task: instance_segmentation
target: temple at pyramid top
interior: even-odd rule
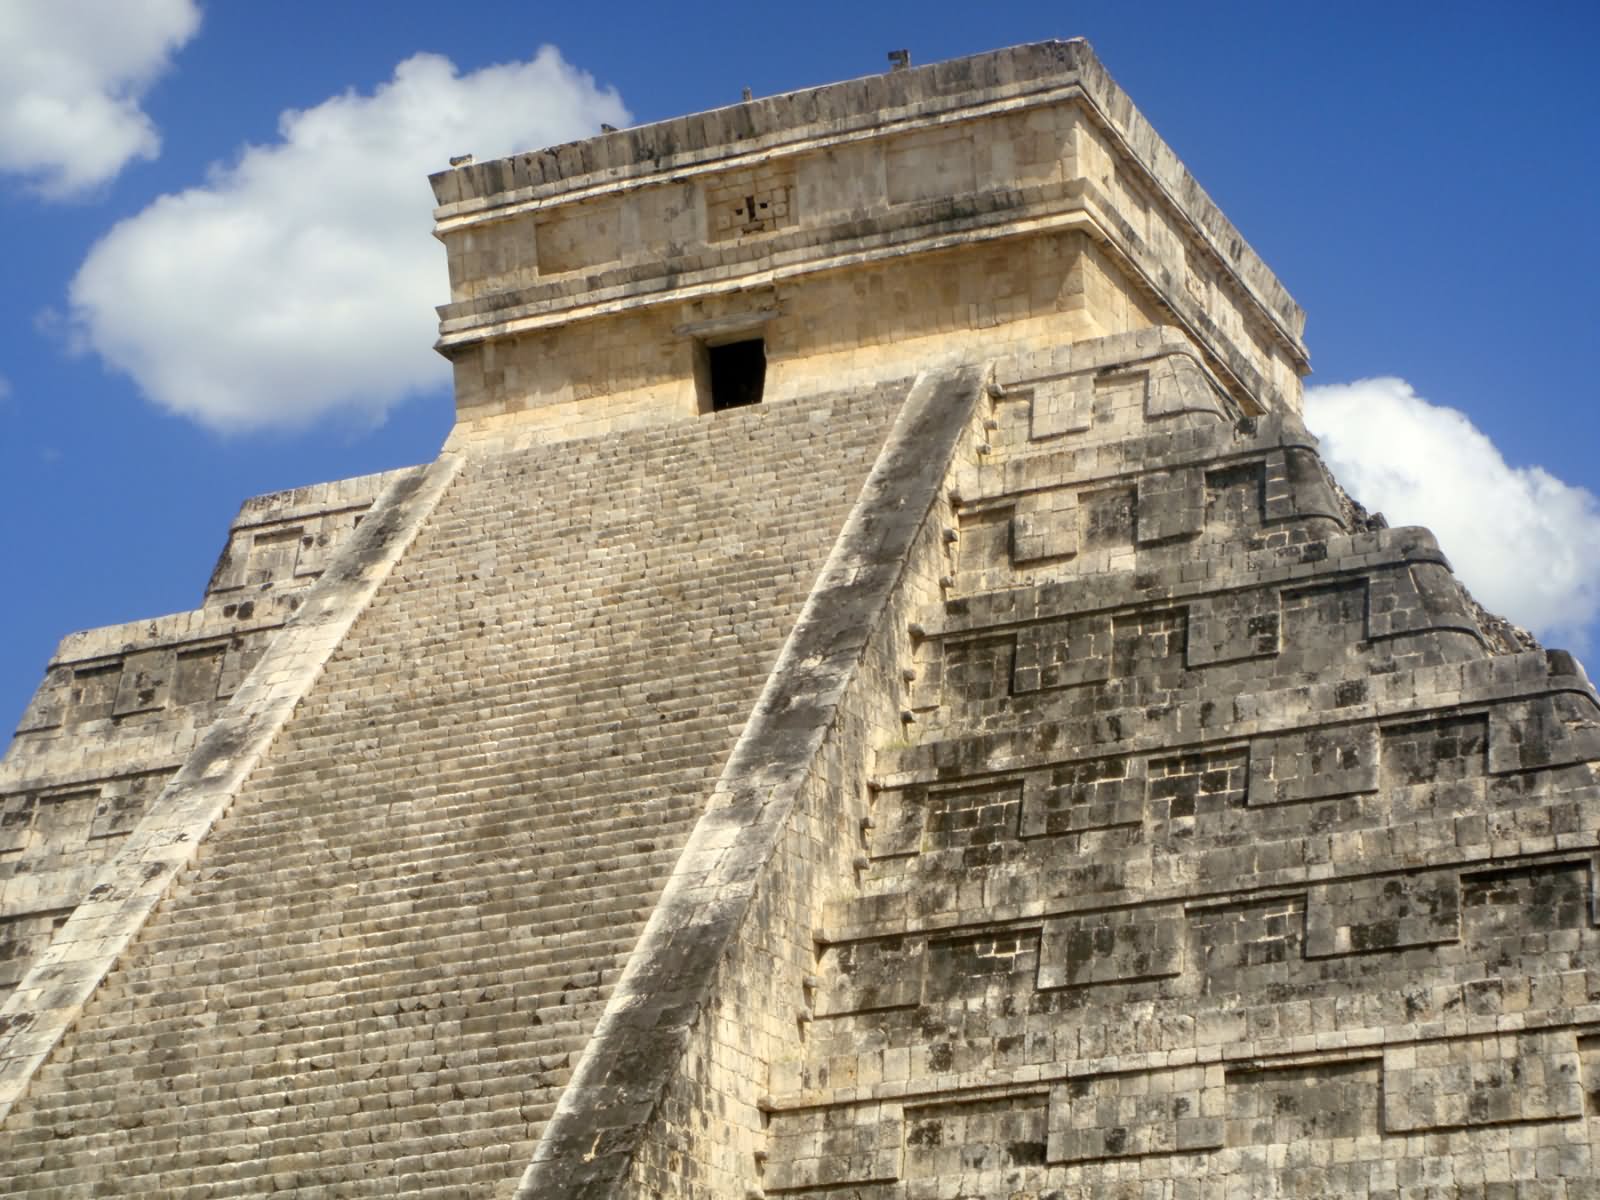
[[[540,438],[563,438],[681,418],[758,396],[785,398],[810,390],[820,375],[844,382],[904,374],[929,366],[1166,324],[1185,330],[1220,383],[1247,411],[1298,410],[1306,360],[1302,311],[1080,40],[1042,42],[742,103],[433,175],[438,236],[447,247],[452,301],[441,309],[439,350],[454,362],[460,438],[509,423]]]

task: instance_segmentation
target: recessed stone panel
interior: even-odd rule
[[[1424,1043],[1388,1049],[1384,1055],[1384,1126],[1390,1134],[1466,1127],[1566,1120],[1583,1115],[1583,1099],[1576,1041],[1572,1030],[1553,1030]]]
[[[1080,546],[1082,550],[1107,550],[1132,546],[1135,534],[1137,502],[1135,489],[1131,487],[1109,487],[1079,494],[1080,530]]]
[[[984,1176],[1044,1165],[1047,1146],[1048,1092],[1041,1092],[952,1101],[905,1108],[905,1148],[903,1176],[907,1180],[939,1181],[946,1186],[964,1181],[976,1183]]]
[[[1023,837],[1039,837],[1142,824],[1145,795],[1140,760],[1124,757],[1108,757],[1055,765],[1025,777],[1020,832]]]
[[[1380,775],[1384,787],[1404,787],[1440,783],[1453,783],[1480,778],[1487,772],[1488,722],[1482,713],[1434,717],[1423,721],[1386,725],[1380,729]]]
[[[824,1188],[899,1178],[904,1132],[900,1106],[872,1104],[815,1108],[774,1114],[767,1143],[771,1164],[763,1180],[765,1191],[776,1192],[806,1188]]]
[[[1045,989],[1083,986],[1170,977],[1182,973],[1186,928],[1182,906],[1174,904],[1142,907],[1054,918],[1045,922],[1041,944],[1038,986]]]
[[[1263,464],[1259,461],[1236,463],[1205,472],[1205,522],[1207,531],[1220,536],[1260,528],[1265,518],[1265,472]]]
[[[1291,1146],[1333,1139],[1371,1137],[1378,1134],[1382,1075],[1380,1058],[1274,1067],[1228,1069],[1226,1079],[1227,1097],[1226,1142],[1229,1147],[1258,1146]]]
[[[995,700],[1011,694],[1017,640],[1013,633],[946,640],[943,673],[944,700],[946,704]]]
[[[1248,787],[1249,753],[1245,747],[1231,747],[1198,753],[1152,758],[1146,767],[1147,787],[1147,811],[1151,820],[1171,828],[1187,820],[1216,816],[1228,810],[1245,807]]]
[[[869,855],[875,859],[913,855],[921,851],[927,815],[926,789],[920,786],[906,789],[889,789],[879,792],[872,807],[872,824],[868,838]]]
[[[1253,739],[1250,749],[1249,805],[1255,806],[1297,802],[1372,792],[1378,789],[1378,739],[1376,726],[1368,724],[1311,729]]]
[[[923,985],[923,968],[926,961],[926,943],[919,937],[877,939],[834,944],[824,948],[819,961],[819,973],[823,983],[814,1002],[818,1017],[914,1006],[921,1000]]]
[[[1040,955],[1040,932],[1035,928],[1003,928],[931,938],[928,944],[924,1001],[931,1005],[959,1002],[968,1006],[981,1005],[998,1013],[1014,996],[1031,991],[1038,974]]]
[[[1564,766],[1600,760],[1600,712],[1592,698],[1572,691],[1495,705],[1490,712],[1489,771],[1499,773]]]
[[[1105,681],[1110,675],[1113,643],[1111,618],[1105,614],[1074,619],[1035,623],[1022,628],[1016,635],[1013,686],[1016,692],[1064,688]]]
[[[170,649],[138,652],[128,655],[124,662],[112,715],[125,716],[141,712],[158,711],[165,707],[170,694],[176,663],[176,652]]]
[[[1276,655],[1280,648],[1280,608],[1278,596],[1273,592],[1253,590],[1202,598],[1190,603],[1187,660],[1190,666],[1203,666]]]
[[[1018,836],[1023,787],[1018,780],[1000,780],[966,787],[931,789],[926,793],[926,810],[922,848],[929,851],[998,849],[1005,843],[1015,843]]]
[[[1204,528],[1205,496],[1203,473],[1198,467],[1152,472],[1141,475],[1137,482],[1137,543],[1142,546],[1197,535]]]
[[[1144,672],[1182,665],[1187,639],[1187,611],[1184,607],[1119,615],[1113,621],[1112,674],[1118,677],[1126,677]]]
[[[1030,426],[1029,435],[1032,440],[1041,440],[1069,434],[1086,432],[1092,428],[1095,392],[1092,373],[1083,372],[1067,376],[1036,381],[1028,392],[1030,399]]]
[[[1046,492],[1029,494],[1018,501],[1011,520],[1011,559],[1014,564],[1021,565],[1070,557],[1077,554],[1079,547],[1079,518],[1076,495],[1068,489],[1056,489]]]
[[[1211,996],[1232,995],[1258,985],[1285,980],[1304,955],[1305,900],[1303,896],[1273,896],[1189,907],[1187,965],[1202,977],[1204,994]]]
[[[1406,876],[1371,877],[1311,887],[1307,902],[1305,953],[1312,958],[1391,951],[1409,947],[1458,941],[1460,934],[1461,887],[1458,874],[1454,870]]]
[[[1048,1160],[1053,1163],[1071,1163],[1103,1159],[1197,1152],[1219,1148],[1224,1144],[1226,1101],[1222,1067],[1218,1065],[1075,1079],[1052,1090],[1049,1114]]]
[[[1516,952],[1525,939],[1540,939],[1555,931],[1587,929],[1592,923],[1592,865],[1588,859],[1577,861],[1533,863],[1493,870],[1464,873],[1461,878],[1463,935],[1476,945],[1497,941],[1506,947],[1499,953]]]

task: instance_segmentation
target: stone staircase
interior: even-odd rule
[[[220,1196],[291,1190],[300,1195],[509,1195],[874,457],[905,388],[894,386],[741,410],[670,428],[472,458],[186,874],[9,1117],[0,1194]]]
[[[75,633],[63,639],[0,764],[0,1004],[4,1001],[93,884],[98,871],[109,861],[231,698],[334,554],[388,485],[408,472],[395,471],[258,496],[246,501],[230,526],[228,542],[197,610]]]
[[[799,998],[806,1052],[772,1069],[765,1194],[856,1198],[1280,1196],[1595,1196],[1590,1122],[1600,1090],[1600,979],[1594,974],[1596,825],[1600,825],[1600,706],[1572,657],[1540,650],[1476,608],[1424,530],[1382,528],[1342,496],[1294,418],[1247,416],[1228,403],[1175,331],[1153,330],[1001,365],[986,465],[961,481],[942,601],[918,618],[901,743],[880,747],[853,895],[836,903],[818,934],[817,973]]]

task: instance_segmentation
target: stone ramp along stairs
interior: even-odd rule
[[[382,587],[378,589],[174,887],[63,1036],[6,1122],[0,1194],[133,1194],[190,1197],[292,1190],[302,1194],[506,1195],[515,1184],[873,460],[909,385],[895,384],[720,414],[712,420],[465,460]],[[121,858],[105,870],[113,887],[140,864]]]
[[[1247,417],[1224,399],[1182,348],[1141,334],[1002,365],[984,464],[959,482],[940,599],[916,614],[904,738],[878,747],[853,890],[827,907],[814,976],[800,995],[804,1048],[772,1071],[762,1182],[766,1194],[814,1198],[1057,1196],[1283,1195],[1593,1196],[1600,1169],[1589,1151],[1600,1085],[1600,978],[1595,972],[1594,870],[1600,806],[1600,708],[1575,660],[1508,640],[1462,591],[1426,531],[1375,527],[1332,484],[1294,417]]]

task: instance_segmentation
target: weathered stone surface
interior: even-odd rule
[[[456,366],[458,425],[433,465],[247,501],[198,610],[66,638],[0,769],[0,1195],[362,1195],[959,1200],[969,1197],[1593,1197],[1600,1068],[1600,702],[1577,660],[1510,636],[1463,591],[1426,530],[1376,528],[1331,480],[1298,416],[1302,313],[1080,42],[1048,42],[766,99],[434,176],[452,289],[439,345]]]

